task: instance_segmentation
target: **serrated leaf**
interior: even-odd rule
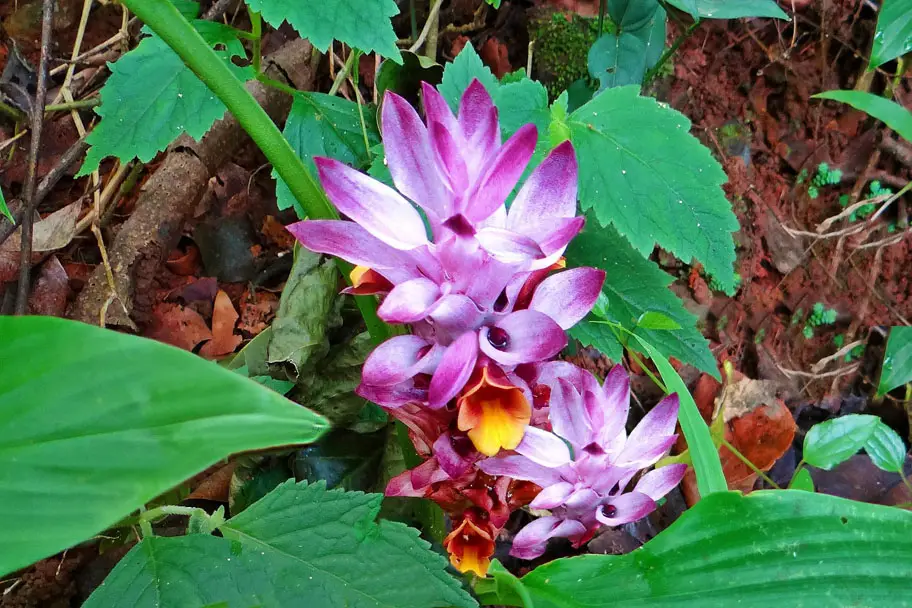
[[[244,0],[251,9],[260,13],[267,22],[277,28],[285,21],[297,30],[301,37],[307,39],[317,48],[325,53],[334,39],[366,53],[374,52],[399,62],[402,58],[396,45],[397,38],[390,19],[400,12],[394,0],[322,0],[318,1],[286,0]]]
[[[375,112],[372,106],[363,105],[364,125],[363,129],[357,104],[339,97],[316,93],[297,93],[282,133],[316,179],[317,175],[313,157],[320,156],[332,158],[360,169],[368,168],[371,158],[369,147],[377,144],[380,140],[376,124]],[[277,179],[276,190],[278,209],[287,209],[299,204],[283,180],[273,170],[273,177]],[[299,215],[303,216],[303,209],[299,209]]]
[[[525,78],[519,81],[501,85],[494,93],[493,98],[498,111],[502,134],[505,139],[509,137],[525,124],[535,124],[538,131],[538,138],[532,160],[526,170],[527,174],[543,159],[552,146],[548,135],[551,122],[551,111],[549,107],[547,90],[540,82]]]
[[[77,176],[86,175],[97,169],[102,159],[111,155],[125,162],[137,158],[146,163],[184,132],[198,141],[226,111],[225,106],[163,40],[153,35],[142,40],[137,47],[111,65],[111,74],[101,91],[102,104],[95,110],[102,118],[85,140],[91,146]],[[198,20],[193,25],[231,69],[239,80],[244,81],[253,77],[253,68],[235,66],[231,57],[246,57],[245,51],[233,28],[218,23]]]
[[[71,321],[46,317],[0,317],[0,463],[0,519],[0,576],[66,548],[104,530],[161,493],[233,453],[316,440],[328,426],[323,418],[224,368],[168,345]]]
[[[446,100],[453,111],[457,111],[462,94],[475,77],[477,78],[493,98],[500,84],[497,79],[488,67],[484,65],[471,43],[467,43],[460,53],[456,56],[452,62],[445,65],[442,81],[438,89],[441,94]]]
[[[789,486],[789,489],[811,492],[815,492],[813,480],[809,472],[806,468],[802,467],[795,474]]]
[[[740,228],[721,187],[727,178],[720,165],[697,139],[689,134],[690,122],[685,116],[640,94],[637,86],[608,89],[571,114],[568,121],[580,168],[580,202],[584,210],[592,209],[601,225],[613,224],[642,255],[649,255],[657,244],[687,262],[695,258],[727,288],[734,288],[733,266],[735,255],[732,233]]]
[[[0,190],[0,215],[3,215],[11,224],[15,221],[8,207],[1,188]]]
[[[912,48],[912,0],[883,0],[878,16],[874,37],[869,68],[872,69],[909,52]]]
[[[813,98],[828,99],[845,103],[883,122],[906,140],[912,142],[912,112],[900,105],[881,96],[862,91],[846,90],[835,90],[816,94]]]
[[[473,608],[478,604],[462,590],[457,580],[445,572],[446,560],[429,549],[429,545],[418,537],[418,531],[393,521],[375,521],[382,495],[324,489],[326,485],[288,482],[221,526],[222,538],[198,535],[172,538],[149,537],[132,549],[84,605],[88,608],[115,606],[170,608],[224,602],[232,608],[247,608],[251,606],[306,606],[310,608],[427,608],[449,606]]]
[[[892,429],[881,421],[877,422],[870,437],[863,447],[873,463],[884,471],[902,474],[906,458],[906,447],[900,436]]]
[[[671,525],[639,549],[623,556],[589,555],[555,560],[539,567],[520,579],[537,608],[612,608],[625,606],[727,608],[735,605],[755,608],[814,606],[908,606],[908,582],[912,574],[912,513],[891,507],[866,504],[835,497],[792,490],[754,491],[746,497],[734,492],[716,493],[704,498]],[[497,593],[480,597],[485,604],[523,605],[514,592],[499,588]]]
[[[647,67],[646,62],[647,44],[636,35],[622,31],[620,35],[608,33],[602,35],[589,49],[587,64],[590,76],[599,80],[600,84],[600,90],[621,86],[641,83]]]
[[[882,396],[896,388],[912,381],[912,327],[898,326],[891,328],[886,347],[877,394]]]
[[[719,378],[716,362],[706,341],[695,327],[695,317],[684,309],[682,302],[667,288],[673,278],[663,272],[652,262],[644,258],[612,227],[600,228],[590,219],[581,234],[573,240],[567,250],[566,257],[570,266],[594,266],[607,271],[602,291],[607,301],[607,309],[603,311],[603,318],[620,324],[637,335],[641,336],[656,348],[662,355],[679,359]],[[571,336],[604,352],[617,361],[621,346],[610,332],[598,326],[599,316],[596,312],[569,331]],[[646,312],[658,312],[676,323],[682,328],[675,331],[655,330],[637,326],[636,321]],[[636,348],[637,344],[631,341],[630,346]],[[597,339],[599,343],[594,343],[589,339]]]
[[[715,19],[732,19],[748,17],[765,17],[790,20],[788,16],[774,0],[665,0],[670,4],[693,15],[696,7],[696,13],[700,18]]]
[[[804,441],[802,457],[808,464],[822,469],[829,470],[857,453],[867,442],[874,432],[879,420],[876,416],[852,414],[829,420],[814,425],[806,435]]]

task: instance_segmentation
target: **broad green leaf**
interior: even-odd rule
[[[191,20],[195,19],[199,14],[199,2],[192,0],[169,0],[186,19]]]
[[[696,5],[696,11],[700,18],[721,19],[732,19],[748,17],[765,17],[789,20],[788,16],[774,0],[665,0],[670,4],[693,15],[692,7]]]
[[[633,32],[649,28],[653,17],[659,7],[658,0],[607,0],[607,11],[610,18],[620,31]]]
[[[499,86],[493,96],[498,112],[501,129],[504,138],[508,138],[525,124],[534,123],[539,133],[535,151],[523,179],[545,157],[553,146],[548,135],[552,120],[547,91],[540,82],[525,78],[519,81]]]
[[[619,35],[608,33],[602,35],[589,50],[587,64],[590,76],[599,80],[600,84],[600,90],[628,85],[638,85],[642,82],[647,66],[647,45],[640,37],[623,30]]]
[[[338,488],[349,490],[368,491],[374,488],[385,447],[387,433],[384,428],[376,432],[363,434],[345,430],[335,430],[325,436],[318,442],[297,451],[293,465],[294,472],[296,479],[311,482],[324,481],[329,489]]]
[[[0,447],[0,532],[0,576],[97,534],[156,496],[234,452],[314,441],[328,426],[323,418],[235,373],[178,349],[149,340],[60,319],[43,317],[0,317]]]
[[[1,215],[8,219],[8,221],[12,223],[15,221],[8,207],[1,188],[0,190],[0,215]]]
[[[285,137],[316,179],[317,175],[313,157],[318,156],[329,157],[360,169],[365,169],[370,165],[371,155],[368,148],[379,143],[380,139],[376,124],[375,112],[372,106],[361,106],[365,124],[363,129],[357,104],[339,97],[316,93],[297,93],[283,131]],[[273,175],[277,181],[276,188],[277,204],[281,210],[299,205],[283,180],[273,170]],[[303,210],[299,209],[299,215],[303,217]]]
[[[590,218],[581,234],[573,240],[567,250],[566,257],[570,266],[594,266],[607,271],[602,290],[605,300],[605,307],[599,307],[583,321],[570,330],[570,335],[585,344],[597,348],[614,360],[620,359],[621,346],[608,328],[598,322],[606,320],[615,322],[645,339],[666,357],[674,357],[719,378],[717,366],[707,342],[695,326],[696,318],[684,308],[682,302],[667,288],[673,279],[649,260],[644,258],[612,227],[600,228]],[[647,312],[659,313],[676,323],[681,329],[669,331],[638,327],[636,322]],[[633,341],[630,346],[642,352]]]
[[[696,20],[699,16],[698,4],[701,0],[664,0],[669,4],[691,15]]]
[[[501,2],[501,0],[485,0],[486,2],[495,8],[500,8]]]
[[[803,447],[803,460],[813,466],[828,470],[848,459],[860,450],[870,439],[879,421],[876,416],[852,414],[819,423],[813,426],[805,437]]]
[[[896,473],[902,473],[906,458],[906,447],[900,436],[892,429],[881,421],[877,422],[870,437],[863,447],[875,465],[885,471]]]
[[[231,608],[303,606],[310,608],[425,608],[449,606],[472,608],[478,605],[461,588],[457,580],[445,572],[445,559],[431,551],[415,530],[397,522],[375,521],[382,495],[326,490],[323,482],[310,485],[288,481],[219,528],[224,538],[200,535],[168,538],[149,537],[133,548],[83,606],[89,608],[129,606],[135,608],[181,608],[222,602]]]
[[[325,53],[334,39],[366,53],[375,52],[398,62],[402,59],[396,44],[397,37],[390,19],[399,13],[395,0],[325,0],[313,1],[291,0],[244,0],[251,9],[260,13],[267,22],[277,28],[285,21],[297,30],[301,37],[307,39],[317,48]]]
[[[873,43],[870,64],[871,69],[907,53],[912,49],[912,0],[882,0],[879,13]]]
[[[685,512],[676,522],[642,547],[623,556],[589,555],[555,560],[537,568],[520,579],[537,608],[599,608],[636,606],[667,607],[695,606],[700,608],[838,606],[909,606],[908,580],[912,577],[912,512],[801,491],[753,491],[748,497],[730,491],[710,495]],[[482,596],[482,602],[521,606],[519,598],[498,586],[499,594]]]
[[[898,326],[891,328],[887,343],[877,394],[882,396],[896,388],[912,381],[912,327]]]
[[[652,19],[651,24],[647,31],[641,34],[647,46],[646,55],[646,62],[647,68],[653,68],[661,57],[665,49],[667,21],[667,14],[664,8],[659,7]]]
[[[695,472],[700,495],[704,498],[713,493],[723,492],[728,489],[717,448],[713,441],[710,431],[686,385],[671,364],[650,344],[641,337],[633,335],[656,366],[665,384],[668,394],[677,393],[680,403],[678,416]]]
[[[912,112],[900,105],[881,96],[861,91],[847,90],[833,90],[814,95],[813,98],[828,99],[845,103],[883,122],[906,140],[912,142]]]
[[[789,485],[789,489],[811,492],[815,491],[813,480],[807,468],[801,467],[795,474]]]
[[[103,158],[113,156],[124,162],[137,158],[146,163],[184,132],[198,141],[226,111],[226,107],[160,38],[154,35],[143,39],[136,48],[111,65],[111,73],[101,91],[102,104],[95,110],[102,118],[85,139],[91,146],[77,176],[87,175],[96,169]],[[231,61],[231,57],[246,57],[243,44],[237,39],[235,29],[218,23],[198,20],[193,22],[195,27],[242,82],[253,77],[252,67],[237,67]]]
[[[653,311],[647,311],[638,318],[637,326],[646,329],[666,330],[673,331],[681,329],[681,325],[674,320],[664,314]]]
[[[463,93],[473,79],[477,78],[493,97],[500,85],[497,79],[488,67],[484,65],[472,45],[468,42],[460,53],[456,56],[453,62],[446,64],[441,84],[437,89],[446,100],[454,112],[458,111],[459,102]]]
[[[727,288],[734,288],[733,264],[735,256],[732,233],[740,227],[720,186],[728,178],[705,146],[689,134],[690,122],[683,115],[647,97],[641,97],[636,86],[608,89],[571,114],[568,121],[580,168],[580,199],[583,210],[592,209],[602,226],[612,223],[642,255],[650,255],[656,243],[688,263],[695,258]]]

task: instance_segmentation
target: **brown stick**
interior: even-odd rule
[[[106,325],[135,328],[147,318],[153,303],[145,297],[160,265],[179,240],[184,223],[205,191],[208,181],[247,139],[246,134],[233,116],[227,114],[198,142],[184,135],[171,145],[162,164],[144,186],[131,216],[123,225],[108,250],[110,262],[119,302],[107,309],[112,297],[103,266],[96,269],[70,311],[72,318],[97,325],[103,313]],[[313,49],[308,41],[298,40],[286,44],[268,58],[264,64],[269,77],[303,90],[311,88],[313,80],[310,57]],[[291,96],[252,80],[246,87],[274,119],[280,120],[287,114],[291,103]]]
[[[37,87],[33,104],[30,111],[31,119],[30,149],[22,219],[22,233],[20,255],[20,270],[14,314],[23,316],[27,311],[30,280],[34,213],[38,158],[43,122],[45,101],[47,94],[47,66],[51,41],[53,15],[55,0],[44,0],[42,14],[42,32]]]

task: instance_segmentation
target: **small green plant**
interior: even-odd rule
[[[790,320],[790,325],[794,326],[798,324],[803,317],[804,316],[804,312],[803,308],[799,307],[793,314]]]
[[[844,357],[844,362],[848,363],[861,357],[864,352],[864,345],[860,344],[850,350]],[[844,346],[845,338],[843,334],[838,334],[833,337],[833,343],[837,348],[841,348]]]
[[[765,328],[760,328],[757,332],[754,338],[754,343],[758,345],[762,343],[765,338],[766,333]]]
[[[536,70],[551,98],[556,98],[573,83],[581,79],[588,79],[587,59],[590,48],[599,36],[597,19],[565,14],[558,12],[538,21],[530,22],[530,36],[535,42],[533,58]],[[610,19],[606,19],[602,27],[602,33],[612,33],[616,31],[616,27]]]
[[[814,305],[811,313],[808,318],[802,331],[805,338],[810,339],[814,337],[814,328],[819,326],[830,325],[835,322],[838,312],[834,309],[827,309],[823,303],[817,301]]]
[[[819,195],[820,189],[827,186],[838,185],[841,181],[843,172],[839,169],[831,169],[825,161],[818,165],[816,174],[811,181],[808,187],[808,194],[811,199],[816,199]],[[803,183],[802,175],[799,174],[799,183]],[[807,175],[806,171],[802,170],[805,180]]]

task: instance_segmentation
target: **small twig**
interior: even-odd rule
[[[444,0],[436,0],[429,12],[427,20],[423,28],[416,41],[408,50],[413,53],[418,51],[427,39],[431,29],[437,26],[437,16]]]
[[[340,70],[337,74],[328,94],[331,96],[335,95],[344,82],[346,77],[353,67],[356,53],[351,50],[347,59]],[[332,63],[332,58],[330,58],[330,62]]]
[[[23,316],[27,311],[30,281],[33,229],[33,218],[35,209],[38,159],[43,122],[43,114],[47,93],[47,66],[50,50],[55,0],[43,0],[41,48],[38,70],[36,91],[31,113],[31,136],[27,178],[22,219],[19,278],[14,313]]]
[[[67,103],[46,105],[44,111],[47,113],[59,111],[67,111],[75,109],[91,108],[101,105],[101,99],[97,97],[83,100],[76,100]]]
[[[789,378],[798,377],[813,379],[819,379],[841,375],[845,375],[856,372],[859,368],[861,364],[855,364],[837,369],[830,372],[820,373],[811,373],[788,369],[782,367],[773,358],[773,362],[779,370],[781,372]]]
[[[864,244],[856,247],[855,250],[860,250],[880,247],[885,246],[891,246],[897,244],[903,240],[911,231],[907,229],[906,231],[897,234],[893,234],[886,238],[880,240]]]
[[[86,59],[105,50],[125,38],[124,34],[119,32],[110,38],[73,58],[66,60],[61,64],[51,70],[49,74],[54,76],[67,70],[70,65],[84,63]]]
[[[859,209],[867,205],[881,203],[890,199],[892,195],[880,195],[868,199],[864,199],[848,206],[838,214],[823,221],[815,228],[818,235],[823,235],[830,226],[841,219],[846,218]],[[884,207],[890,203],[887,201]]]
[[[819,372],[830,362],[838,360],[848,354],[857,347],[865,344],[864,340],[858,340],[844,346],[833,354],[821,359],[811,366],[811,370],[814,374]]]
[[[216,20],[227,12],[234,0],[217,0],[205,13],[202,18],[206,20]]]

